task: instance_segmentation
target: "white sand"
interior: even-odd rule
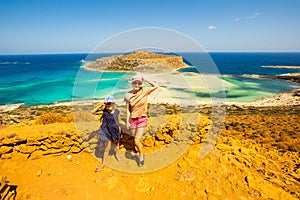
[[[175,71],[171,73],[148,74],[143,75],[145,79],[152,81],[161,86],[169,88],[184,88],[199,89],[203,89],[208,90],[206,89],[219,90],[224,90],[224,87],[233,87],[234,85],[221,79],[219,75],[207,74],[185,73],[180,73]]]
[[[191,91],[199,89],[205,92],[214,92],[218,91],[222,93],[225,92],[225,88],[229,89],[236,86],[222,79],[217,75],[210,75],[206,74],[202,75],[192,73],[183,75],[183,74],[176,72],[171,73],[148,74],[143,77],[147,79],[156,83],[162,86],[150,96],[149,101],[151,103],[158,103],[181,104],[191,104],[206,105],[219,104],[247,106],[263,107],[264,106],[283,106],[300,105],[300,97],[294,94],[296,93],[300,94],[300,88],[285,92],[279,94],[272,97],[265,97],[261,99],[251,102],[231,102],[224,100],[213,99],[207,100],[200,100],[196,97],[194,93],[189,93],[184,89],[190,89]],[[183,91],[178,90],[176,89],[183,89]]]
[[[272,97],[264,98],[258,100],[253,102],[228,102],[225,104],[230,105],[249,106],[260,107],[264,107],[283,106],[293,106],[300,105],[300,96],[294,94],[298,93],[299,95],[300,91],[300,88],[298,88],[296,89],[278,94]]]
[[[14,104],[4,105],[0,106],[0,112],[9,112],[19,108],[24,105],[24,103],[20,103],[18,104]]]
[[[203,91],[204,93],[215,92],[225,93],[225,88],[229,89],[237,86],[222,79],[217,75],[204,74],[186,73],[180,73],[176,71],[169,73],[147,74],[143,74],[144,78],[160,86],[157,90],[150,95],[149,99],[149,103],[155,104],[162,103],[182,105],[212,105],[221,104],[228,105],[251,106],[261,107],[264,106],[277,106],[300,105],[300,97],[293,94],[300,93],[300,88],[279,94],[273,97],[265,98],[252,102],[232,102],[226,101],[226,98],[219,100],[217,99],[207,98],[207,100],[199,100],[199,98],[195,96],[195,91]],[[81,100],[83,101],[64,102],[60,102],[49,105],[41,105],[36,107],[53,106],[73,106],[92,105],[100,100]],[[14,104],[10,105],[0,106],[0,112],[6,112],[14,110],[25,104]],[[122,98],[116,100],[117,105],[126,105]]]

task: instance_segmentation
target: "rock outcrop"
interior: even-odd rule
[[[97,59],[95,62],[89,62],[85,63],[84,68],[88,70],[97,71],[112,71],[121,72],[125,71],[144,72],[157,72],[177,70],[181,68],[188,67],[188,65],[183,62],[182,56],[162,54],[155,53],[143,50],[135,51],[129,54],[125,54],[121,55],[105,57]]]
[[[84,121],[76,122],[77,129],[76,131],[74,123],[54,123],[41,125],[33,124],[27,125],[21,124],[4,128],[0,132],[0,159],[10,159],[16,154],[23,157],[33,159],[38,159],[45,155],[53,154],[74,153],[78,153],[82,151],[90,152],[94,152],[99,144],[99,140],[97,130],[99,127],[97,121]],[[178,141],[189,139],[190,132],[194,132],[195,136],[198,140],[206,134],[207,127],[211,125],[206,117],[206,123],[201,123],[199,126],[190,124],[180,123],[180,118],[176,115],[168,115],[165,124],[158,125],[156,124],[151,124],[147,129],[147,134],[142,139],[142,144],[146,147],[152,147],[161,148],[165,145],[177,140]],[[133,137],[122,130],[120,145],[121,149],[133,151],[134,149],[134,144]],[[155,121],[161,121],[164,119],[155,119]],[[195,134],[199,130],[198,136]],[[86,117],[89,113],[85,113]],[[81,111],[81,116],[84,115]],[[184,133],[189,133],[185,135]]]
[[[299,107],[269,107],[263,108],[231,106],[227,108],[227,114],[222,134],[218,137],[218,141],[208,155],[199,159],[199,153],[210,140],[206,136],[211,127],[210,109],[202,107],[197,111],[201,117],[198,123],[191,123],[192,116],[189,120],[180,120],[182,114],[191,115],[192,112],[176,112],[176,108],[163,120],[155,117],[162,117],[162,115],[150,116],[145,138],[142,139],[146,156],[145,168],[153,162],[147,153],[151,151],[161,151],[173,144],[177,145],[192,140],[190,147],[183,155],[167,167],[150,173],[136,174],[125,173],[106,167],[99,173],[94,172],[95,167],[99,165],[99,161],[86,152],[94,151],[97,145],[97,138],[90,134],[94,127],[100,127],[96,120],[95,126],[89,122],[90,116],[80,112],[80,120],[76,121],[76,129],[73,122],[65,123],[37,124],[33,122],[24,122],[0,129],[0,176],[6,176],[13,185],[18,185],[18,199],[87,199],[85,198],[96,199],[100,196],[107,199],[114,197],[128,199],[227,199],[300,199],[299,128]],[[133,139],[126,134],[122,134],[121,149],[133,151]],[[119,165],[129,162],[136,164],[129,154],[124,154],[128,156]],[[7,188],[7,183],[4,179],[0,185]],[[0,190],[0,196],[7,193]]]

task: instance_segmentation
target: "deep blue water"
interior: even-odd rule
[[[25,105],[30,105],[49,104],[54,102],[69,101],[73,98],[77,99],[94,98],[95,96],[100,97],[110,94],[117,83],[119,90],[113,92],[120,94],[124,91],[128,91],[129,85],[126,80],[128,74],[120,73],[104,73],[92,72],[80,70],[82,64],[81,60],[87,58],[87,54],[52,54],[50,55],[0,55],[0,105],[19,103],[25,103]],[[271,75],[275,75],[298,72],[300,70],[294,69],[263,68],[264,65],[295,65],[300,66],[300,53],[209,53],[213,61],[212,63],[208,56],[195,53],[181,53],[185,61],[197,67],[198,71],[204,73],[215,73],[219,71],[221,74],[236,75],[250,74]],[[74,82],[79,71],[86,74],[86,79],[82,80],[76,82],[77,86],[83,86],[79,93],[74,95]],[[275,93],[290,89],[295,87],[285,82],[282,87],[278,88],[279,82],[274,82],[274,91],[270,91]],[[257,81],[261,82],[263,80],[235,79],[230,80],[240,81],[245,87],[245,82],[253,82]],[[92,88],[95,87],[95,91],[91,94],[87,88]],[[108,56],[112,54],[102,54],[94,57]],[[195,69],[188,69],[182,71],[195,71]],[[215,63],[218,68],[215,68],[213,63]],[[233,95],[231,100],[235,100]],[[240,84],[235,82],[237,86]]]
[[[300,52],[274,53],[222,53],[216,52],[214,53],[210,53],[211,58],[219,70],[220,74],[237,75],[251,74],[266,75],[277,75],[289,73],[300,72],[296,69],[270,68],[265,68],[261,66],[274,66],[278,65],[283,66],[300,66]],[[195,66],[199,66],[199,72],[209,73],[211,70],[207,67],[202,66],[208,66],[206,62],[207,62],[206,55],[202,56],[203,60],[199,59],[199,53],[182,53],[185,59],[186,58],[188,63],[190,63]],[[195,69],[186,69],[185,71],[195,71]]]

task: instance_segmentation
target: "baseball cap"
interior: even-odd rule
[[[107,96],[105,100],[107,102],[115,103],[115,101],[114,97],[110,96]]]

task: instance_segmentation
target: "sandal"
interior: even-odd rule
[[[115,156],[116,160],[120,162],[122,161],[122,158],[116,155]]]
[[[102,170],[103,168],[103,166],[98,166],[95,170],[95,172],[98,172]]]

